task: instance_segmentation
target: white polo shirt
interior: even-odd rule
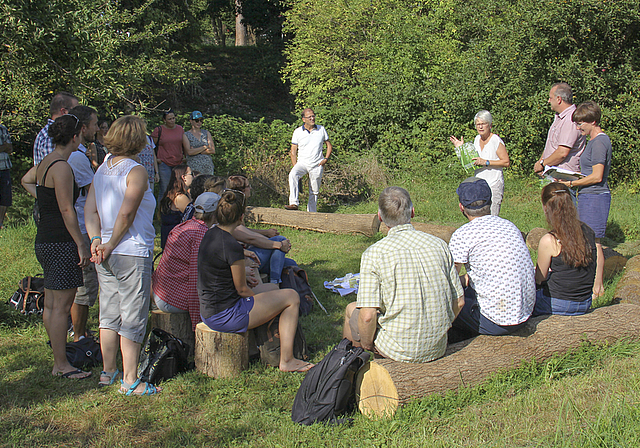
[[[297,157],[297,161],[307,166],[313,167],[318,165],[323,158],[323,146],[324,142],[329,140],[329,137],[324,127],[320,125],[316,125],[310,132],[303,125],[295,129],[293,134],[291,143],[298,146]]]

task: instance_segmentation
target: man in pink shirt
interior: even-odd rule
[[[542,157],[534,164],[534,171],[541,176],[546,166],[555,166],[576,172],[580,171],[579,159],[585,147],[586,140],[577,129],[576,124],[572,122],[572,115],[576,108],[573,102],[573,95],[571,87],[566,83],[555,83],[550,90],[548,101],[552,109],[556,114],[552,125],[549,130]]]

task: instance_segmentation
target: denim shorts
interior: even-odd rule
[[[580,315],[585,314],[591,306],[592,301],[591,297],[581,302],[561,299],[558,299],[545,296],[542,289],[538,289],[537,292],[536,301],[532,317],[543,315],[554,314],[569,316]]]
[[[203,322],[214,331],[230,333],[242,333],[248,331],[249,318],[249,314],[254,305],[254,297],[253,296],[246,298],[240,298],[233,306],[206,319],[202,318]]]

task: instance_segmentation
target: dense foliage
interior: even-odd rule
[[[187,76],[189,64],[175,53],[168,38],[187,24],[168,20],[154,13],[154,0],[139,2],[128,9],[119,2],[105,2],[97,3],[85,0],[7,0],[0,3],[0,28],[3,40],[0,50],[0,108],[3,112],[2,119],[18,143],[24,138],[32,138],[48,115],[49,100],[57,91],[68,91],[77,95],[83,103],[98,107],[106,115],[116,116],[123,111],[141,110],[146,105],[151,93],[160,86],[171,86]]]
[[[374,3],[364,0],[305,0],[296,3],[288,14],[286,30],[295,36],[288,47],[289,63],[284,72],[300,105],[312,105],[334,132],[338,148],[353,154],[371,151],[389,167],[404,168],[430,167],[435,162],[451,157],[452,149],[447,136],[454,134],[470,139],[475,135],[471,120],[479,109],[489,109],[494,115],[494,130],[505,139],[516,172],[530,172],[534,160],[540,155],[553,114],[546,104],[548,90],[555,81],[567,81],[574,87],[576,103],[592,99],[601,105],[604,113],[603,126],[614,141],[613,179],[634,179],[640,167],[640,50],[637,44],[640,37],[640,5],[636,1],[574,0],[547,2],[492,0],[384,0]]]

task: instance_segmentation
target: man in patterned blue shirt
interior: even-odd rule
[[[41,130],[36,137],[33,150],[34,158],[34,165],[39,164],[41,160],[56,148],[48,134],[48,128],[55,120],[55,119],[68,113],[68,111],[75,107],[79,104],[77,97],[67,92],[60,92],[53,97],[50,106],[50,110],[51,118],[49,118],[46,125]]]
[[[483,179],[471,176],[461,183],[457,190],[460,209],[469,222],[456,230],[448,243],[459,273],[463,265],[467,273],[459,278],[465,290],[465,305],[452,326],[469,336],[480,334],[493,335],[502,335],[511,333],[519,329],[529,319],[535,303],[536,294],[533,263],[522,235],[518,228],[508,220],[492,215],[490,211],[492,192],[487,182]]]
[[[415,230],[410,221],[415,214],[408,191],[398,187],[388,187],[380,194],[378,216],[389,228],[388,235],[367,249],[361,257],[360,280],[357,300],[346,307],[343,335],[357,345],[397,361],[410,362],[428,362],[443,356],[447,345],[447,332],[456,316],[464,305],[463,291],[450,253],[445,242],[437,237]]]

